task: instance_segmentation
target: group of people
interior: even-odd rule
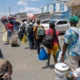
[[[79,21],[79,17],[77,16],[72,16],[70,19],[70,27],[66,32],[64,38],[64,42],[62,54],[61,59],[61,61],[66,63],[67,64],[68,64],[71,69],[71,70],[75,72],[78,67],[79,69],[80,65],[79,63],[80,59],[80,52],[79,48],[80,50],[79,45],[79,39],[80,31],[77,27],[77,25]],[[67,54],[67,58],[65,61],[64,57],[66,53]],[[76,80],[76,78],[74,74],[73,75],[73,80]],[[79,26],[78,25],[78,27],[79,27]]]
[[[39,55],[42,44],[43,46],[43,41],[46,35],[49,35],[53,37],[52,41],[51,45],[52,43],[52,47],[48,48],[49,46],[47,48],[48,57],[47,66],[51,65],[50,64],[50,58],[51,54],[53,55],[54,63],[55,65],[57,62],[57,58],[56,56],[58,51],[62,49],[61,48],[60,46],[58,37],[59,33],[60,32],[56,31],[55,24],[52,20],[49,24],[49,29],[45,31],[45,29],[43,25],[42,27],[40,20],[37,20],[36,22],[33,20],[27,20],[29,21],[25,20],[22,20],[22,24],[20,23],[17,24],[20,26],[18,30],[19,30],[18,35],[18,36],[21,41],[23,37],[25,34],[28,39],[29,43],[30,50],[31,49],[35,49],[37,50],[37,54]],[[77,43],[79,36],[79,34],[75,32],[75,30],[79,31],[80,30],[76,27],[79,20],[79,17],[77,16],[72,16],[70,19],[70,25],[69,29],[65,32],[64,39],[64,43],[62,51],[61,60],[61,62],[64,62],[69,65],[70,68],[75,71],[78,67],[79,68],[80,55],[74,50],[75,47]],[[13,24],[14,20],[10,20],[8,23],[7,25],[6,23],[6,27],[5,27],[8,32],[8,38],[11,38],[12,34],[13,32],[14,34],[14,28],[15,24]],[[67,58],[65,59],[64,57],[67,53]],[[76,80],[76,77],[73,75],[74,80]]]
[[[79,42],[80,38],[79,40],[80,36],[79,38],[80,34],[80,29],[77,28],[77,25],[79,21],[79,17],[77,16],[72,16],[70,19],[70,25],[69,29],[65,32],[64,39],[64,44],[62,49],[62,53],[60,61],[65,63],[68,64],[69,68],[70,66],[71,71],[74,71],[75,72],[78,67],[79,69],[80,65],[80,49],[79,51],[80,44]],[[55,23],[51,21],[49,24],[49,28],[46,32],[44,28],[40,23],[40,20],[37,20],[37,24],[33,27],[33,33],[29,34],[28,32],[27,36],[28,34],[29,43],[30,41],[30,46],[33,45],[34,42],[37,50],[38,56],[40,52],[41,47],[40,49],[40,47],[43,43],[44,38],[48,33],[51,37],[52,34],[53,37],[52,46],[51,48],[47,48],[48,58],[47,66],[48,65],[49,67],[50,63],[50,58],[51,54],[53,55],[54,63],[55,65],[57,62],[57,58],[56,56],[58,51],[61,50],[61,49],[58,38],[59,33],[57,30],[56,32]],[[73,73],[73,80],[76,80],[76,77]],[[32,39],[32,35],[34,37],[33,39],[35,40],[29,40]],[[66,59],[65,57],[66,55]]]
[[[6,44],[9,44],[10,42],[11,37],[14,33],[15,35],[15,32],[19,32],[19,30],[21,23],[17,20],[12,17],[11,17],[7,20],[6,24],[3,23],[4,27],[5,25],[5,30],[4,31],[2,31],[6,33],[7,31],[7,37]]]

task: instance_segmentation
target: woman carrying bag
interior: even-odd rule
[[[51,50],[50,48],[47,48],[48,54],[48,59],[47,66],[51,65],[50,64],[50,60],[51,52],[54,52],[52,53],[54,60],[54,64],[58,63],[57,62],[57,60],[56,55],[58,50],[60,49],[61,50],[59,43],[58,36],[58,30],[57,32],[55,28],[55,24],[52,20],[52,22],[50,22],[49,26],[49,30],[46,31],[46,34],[49,34],[53,36],[52,46]]]
[[[5,27],[7,31],[8,40],[8,44],[9,43],[12,35],[14,31],[14,27],[12,23],[10,22],[8,23],[7,23]]]

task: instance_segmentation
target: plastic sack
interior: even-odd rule
[[[48,59],[48,55],[44,48],[42,47],[40,50],[40,52],[38,56],[39,60],[47,60]]]
[[[2,32],[6,32],[6,29],[3,29]]]
[[[2,41],[3,40],[5,42],[9,41],[8,40],[8,35],[7,30],[3,35]]]
[[[57,62],[60,62],[61,61],[62,51],[60,50],[58,50],[56,57],[57,58]],[[67,58],[67,54],[65,52],[64,59],[65,61]]]
[[[61,58],[62,52],[61,50],[58,50],[56,57],[57,58],[57,62],[60,62]]]
[[[22,43],[25,44],[27,42],[26,35],[24,35],[22,39]]]

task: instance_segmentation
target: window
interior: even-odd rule
[[[49,20],[44,20],[46,21],[42,21],[42,24],[49,23],[51,21]]]
[[[69,22],[65,21],[60,21],[56,24],[58,25],[67,24]]]

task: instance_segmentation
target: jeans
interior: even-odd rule
[[[19,31],[19,25],[15,25],[17,26],[14,26],[14,30],[17,31]]]
[[[29,42],[30,49],[31,48],[35,47],[34,46],[34,38],[32,34],[31,35],[27,35]]]
[[[8,39],[9,41],[12,35],[12,30],[8,30]]]

